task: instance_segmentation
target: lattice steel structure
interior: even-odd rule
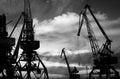
[[[93,56],[93,66],[92,70],[89,74],[89,79],[118,79],[120,78],[119,75],[118,71],[114,68],[113,64],[117,64],[117,57],[112,55],[114,55],[114,53],[111,49],[111,42],[112,42],[109,38],[105,32],[96,18],[92,12],[92,10],[91,10],[89,5],[86,5],[84,9],[81,11],[80,16],[80,20],[79,24],[80,26],[78,32],[78,36],[80,36],[80,34],[81,28],[84,22],[85,22],[87,28],[88,36],[90,43]],[[95,22],[98,26],[98,27],[102,33],[106,40],[105,44],[104,42],[101,48],[99,45],[94,32],[90,21],[87,15],[88,12],[86,11],[89,11]]]

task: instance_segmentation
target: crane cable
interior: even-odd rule
[[[14,27],[12,31],[9,36],[9,39],[11,37],[18,24],[21,19],[22,15],[23,14],[21,14]]]

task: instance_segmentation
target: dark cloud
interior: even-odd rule
[[[52,18],[53,17],[69,11],[79,12],[80,8],[81,9],[85,2],[83,2],[87,0],[75,0],[77,1],[71,0],[31,0],[31,6],[33,18],[34,17],[40,18],[38,19],[41,20],[48,18]],[[13,19],[17,17],[23,10],[23,0],[0,0],[0,13],[4,13],[8,16],[6,17]]]
[[[39,19],[42,18],[40,19],[52,18],[52,17],[60,15],[67,12],[79,12],[84,5],[84,4],[86,0],[75,0],[77,1],[71,0],[47,0],[43,1],[43,0],[42,1],[41,0],[33,2],[31,8],[32,6],[32,11],[34,16],[37,17],[39,17]]]
[[[120,1],[120,0],[115,0],[117,1],[113,0],[109,0],[111,1],[105,0],[88,0],[88,2],[96,11],[99,10],[105,13],[107,13],[108,17],[112,18],[111,19],[115,18],[114,19],[118,18],[118,17],[120,13],[119,9]]]
[[[23,4],[22,0],[1,0],[0,3],[0,11],[1,15],[2,13],[6,14],[7,18],[7,21],[9,19],[13,20],[17,18],[15,17],[19,17],[20,14],[23,10]]]

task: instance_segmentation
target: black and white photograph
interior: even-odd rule
[[[120,0],[0,0],[0,79],[120,79]]]

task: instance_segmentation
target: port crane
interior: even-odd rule
[[[80,36],[80,32],[84,22],[85,22],[88,34],[88,36],[90,43],[93,56],[93,66],[91,72],[89,74],[89,79],[118,79],[120,78],[119,75],[118,71],[114,68],[113,64],[117,64],[117,58],[118,57],[114,56],[114,52],[111,49],[111,42],[112,42],[107,35],[100,24],[90,8],[91,7],[87,4],[83,10],[81,11],[79,17],[80,15],[79,19],[80,17],[79,25],[78,34],[76,35]],[[106,40],[101,47],[98,45],[98,41],[97,40],[91,24],[89,19],[87,15],[87,11],[89,11],[91,16],[92,16],[95,22],[102,33]]]
[[[8,36],[8,33],[6,29],[6,25],[10,23],[11,21],[7,23],[6,22],[6,15],[4,14],[2,15],[0,15],[0,72],[1,76],[0,74],[0,79],[11,79],[16,78],[17,79],[21,78],[21,76],[20,72],[17,67],[16,62],[13,62],[13,55],[12,51],[15,44],[15,38],[14,38],[10,36]]]
[[[35,51],[40,47],[39,43],[40,45],[40,41],[35,40],[34,35],[33,25],[33,21],[31,11],[30,4],[30,0],[24,0],[24,10],[21,14],[14,28],[13,29],[13,30],[10,35],[11,36],[18,24],[21,20],[23,16],[23,24],[22,29],[20,33],[20,35],[18,39],[14,53],[12,57],[13,62],[17,62],[15,68],[17,68],[16,73],[17,74],[20,70],[20,74],[22,75],[22,78],[20,79],[49,79],[48,74],[47,68],[46,67],[40,58],[37,52]],[[21,48],[23,50],[19,58],[18,56],[19,52],[19,48]]]
[[[61,58],[63,54],[67,65],[67,66],[69,74],[69,79],[80,79],[80,74],[79,76],[78,71],[76,67],[75,66],[73,70],[71,70],[71,69],[68,61],[65,53],[65,48],[63,48],[60,56]]]

